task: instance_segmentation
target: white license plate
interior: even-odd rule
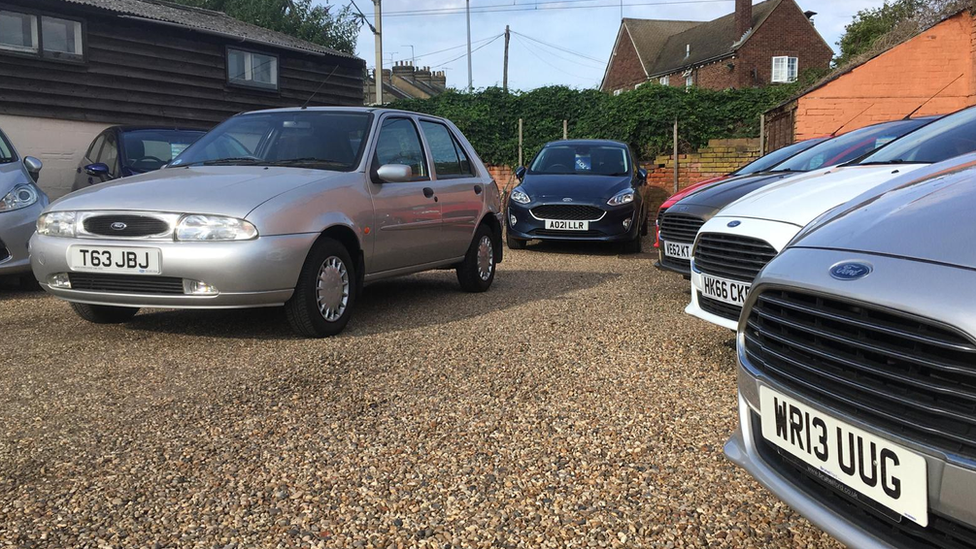
[[[923,457],[900,446],[850,425],[761,385],[760,390],[762,433],[765,439],[834,481],[892,511],[924,527],[928,522],[927,485],[927,464]]]
[[[545,228],[549,230],[581,231],[586,231],[589,227],[589,221],[581,220],[551,220],[547,219],[545,222]]]
[[[752,284],[732,280],[715,277],[702,273],[702,286],[701,291],[704,296],[733,305],[743,306]]]
[[[664,248],[664,255],[672,257],[687,260],[691,259],[691,244],[678,243],[665,241],[661,241]]]
[[[132,247],[72,246],[68,252],[68,260],[69,266],[73,271],[155,275],[161,274],[161,251],[157,248]]]

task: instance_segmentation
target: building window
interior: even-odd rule
[[[0,48],[7,50],[38,54],[39,48],[39,41],[37,21],[37,17],[33,15],[7,11],[0,11]]]
[[[693,71],[689,70],[684,73],[685,79],[685,87],[688,88],[692,87],[694,84],[694,75]]]
[[[45,57],[56,59],[83,60],[84,53],[82,25],[81,21],[2,10],[0,14],[0,49],[29,54],[41,54]]]
[[[231,84],[269,90],[278,90],[278,56],[229,48],[227,52],[227,60],[228,80]]]
[[[796,81],[798,72],[798,57],[774,56],[772,59],[772,75],[771,82],[776,83],[787,83]]]
[[[617,89],[613,91],[613,95],[616,96],[622,95],[623,89]]]
[[[668,86],[669,84],[669,75],[666,75],[659,78],[659,84],[663,85],[664,86]]]

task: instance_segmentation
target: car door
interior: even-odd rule
[[[481,212],[485,188],[484,183],[470,159],[470,155],[464,148],[452,129],[442,122],[428,119],[421,119],[420,124],[433,164],[434,188],[440,202],[442,221],[442,242],[448,257],[462,257],[469,247]]]
[[[114,128],[105,131],[96,138],[78,169],[74,190],[92,185],[109,181],[118,177],[119,171],[119,155],[118,140]],[[99,165],[105,165],[104,169]]]
[[[379,122],[370,165],[369,186],[374,208],[374,228],[373,253],[370,274],[413,267],[435,262],[449,257],[441,247],[441,208],[431,180],[428,161],[417,126],[411,116],[387,115]],[[380,167],[391,164],[406,165],[412,169],[413,176],[409,181],[385,182],[379,178],[378,171]]]
[[[94,180],[92,175],[87,172],[88,166],[95,163],[94,159],[98,154],[104,144],[106,132],[103,132],[94,139],[78,166],[72,191],[87,187],[92,184]]]

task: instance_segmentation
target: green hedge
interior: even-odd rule
[[[500,165],[517,164],[518,118],[524,119],[524,145],[525,163],[529,161],[545,142],[562,138],[562,120],[569,120],[569,137],[614,139],[628,143],[641,158],[650,159],[672,149],[672,121],[679,119],[679,145],[683,151],[693,150],[706,145],[708,140],[716,138],[755,137],[759,136],[759,115],[769,108],[787,99],[797,91],[799,84],[737,90],[714,91],[695,87],[684,89],[651,84],[615,96],[595,90],[579,90],[558,86],[546,87],[527,92],[506,93],[501,88],[489,88],[472,93],[447,92],[427,100],[396,100],[390,107],[445,117],[453,121],[471,142],[486,163]]]

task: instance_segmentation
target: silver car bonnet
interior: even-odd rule
[[[23,167],[22,160],[17,160],[12,162],[0,164],[0,199],[8,193],[17,185],[31,182],[30,178]]]
[[[964,169],[942,173],[889,190],[855,206],[846,207],[844,212],[799,239],[792,247],[839,249],[890,255],[976,269],[976,224],[976,166]]]
[[[214,214],[243,218],[256,207],[281,194],[305,185],[343,176],[340,172],[284,167],[236,166],[211,166],[207,167],[170,168],[109,183],[94,185],[61,198],[52,204],[49,210],[83,211],[88,210],[130,210]]]

